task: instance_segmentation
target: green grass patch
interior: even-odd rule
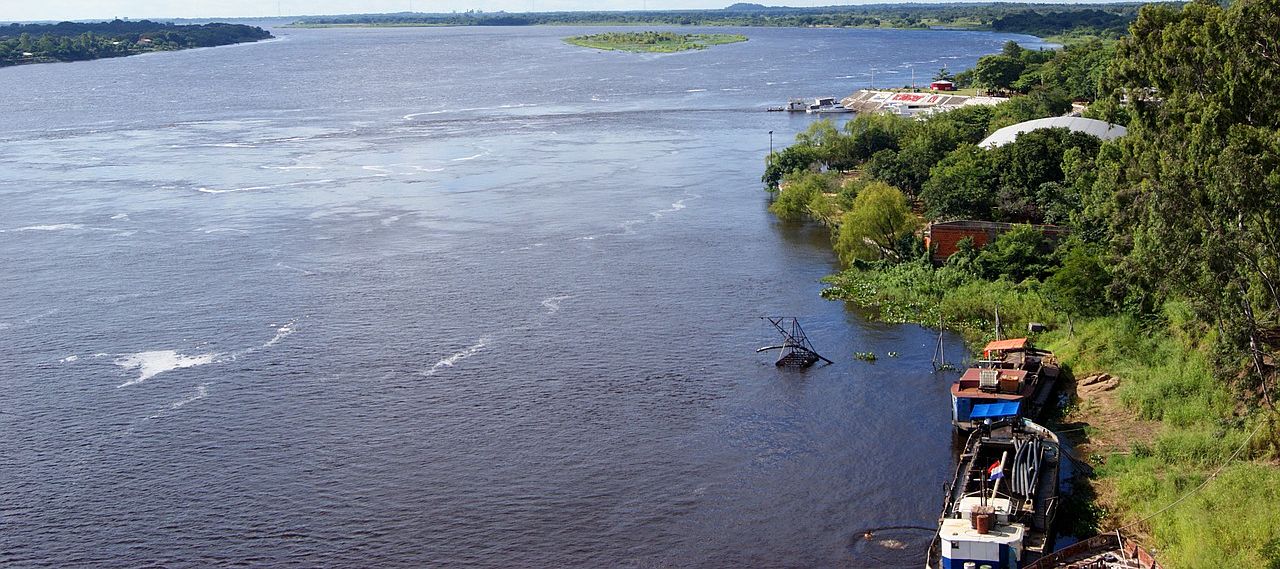
[[[1260,410],[1244,416],[1230,386],[1216,372],[1209,354],[1215,339],[1213,329],[1196,322],[1185,305],[1174,303],[1166,306],[1159,321],[1143,322],[1129,316],[1110,316],[1077,323],[1072,334],[1060,329],[1044,336],[1043,343],[1071,365],[1077,376],[1104,371],[1120,377],[1119,400],[1144,419],[1161,422],[1160,430],[1151,444],[1134,444],[1130,454],[1110,456],[1098,470],[1099,479],[1115,486],[1119,518],[1128,524],[1161,512],[1146,524],[1158,556],[1165,567],[1255,567],[1280,569],[1280,472],[1275,463],[1280,422]],[[1246,439],[1258,427],[1258,434],[1245,446]],[[1164,511],[1172,503],[1194,491],[1189,497]],[[1210,477],[1225,464],[1220,474],[1210,481]],[[1234,462],[1230,458],[1244,446]]]
[[[671,53],[684,51],[705,49],[710,46],[744,42],[748,40],[747,36],[736,34],[682,34],[671,32],[613,32],[565,38],[564,41],[573,45],[601,50],[653,53]]]

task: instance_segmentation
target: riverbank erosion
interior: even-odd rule
[[[15,24],[0,28],[0,67],[26,64],[81,61],[127,56],[159,51],[171,51],[203,47],[211,47],[271,39],[273,35],[259,27],[236,24],[214,23],[199,25],[177,25],[146,20],[134,21],[115,20],[110,22],[84,23],[63,22],[56,24]]]
[[[1025,330],[1066,364],[1069,400],[1054,426],[1073,441],[1084,462],[1077,487],[1083,500],[1065,507],[1063,531],[1079,536],[1118,531],[1153,548],[1164,567],[1280,567],[1280,423],[1275,407],[1280,328],[1280,208],[1280,106],[1257,106],[1231,95],[1242,86],[1280,88],[1280,67],[1270,55],[1280,48],[1280,16],[1275,2],[1240,2],[1227,8],[1204,4],[1144,7],[1128,36],[1113,45],[1077,45],[1049,57],[1023,54],[1014,46],[978,62],[972,77],[981,87],[1011,91],[1012,100],[992,107],[963,108],[910,120],[888,115],[860,116],[840,128],[820,123],[797,138],[797,144],[769,156],[763,181],[775,197],[770,208],[782,219],[812,219],[831,227],[835,249],[847,269],[831,278],[824,297],[851,302],[883,320],[946,327],[975,343],[995,335],[998,321],[1010,335]],[[1127,131],[1034,127],[1020,122],[1070,113],[1072,99],[1089,102],[1082,114]],[[987,74],[1012,61],[1040,79],[1033,86],[1010,74]],[[1230,30],[1224,41],[1210,45],[1194,40],[1210,30]],[[1016,125],[1016,136],[987,138],[1002,127]]]

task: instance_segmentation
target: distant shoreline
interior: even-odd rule
[[[941,29],[1030,35],[1058,43],[1072,43],[1091,38],[1107,40],[1122,38],[1136,17],[1140,4],[1030,4],[978,3],[961,5],[949,4],[875,4],[819,7],[775,7],[741,3],[722,9],[694,10],[656,10],[557,12],[495,12],[427,13],[411,12],[353,15],[300,17],[285,27],[306,28],[350,27],[425,27],[572,26],[661,27],[798,28],[931,30]]]
[[[239,24],[213,23],[201,25],[176,25],[145,20],[135,21],[114,20],[110,22],[12,25],[0,29],[0,68],[13,66],[84,61],[134,56],[143,54],[252,43],[275,38],[272,34],[259,27]]]
[[[424,22],[418,23],[293,23],[280,27],[288,29],[367,29],[390,28],[435,28],[512,27],[616,27],[639,28],[649,27],[706,28],[752,28],[775,29],[835,29],[868,30],[929,31],[958,31],[1000,33],[1030,36],[1044,43],[1064,46],[1096,37],[1088,34],[1078,36],[1069,34],[1039,35],[1033,33],[996,30],[989,27],[958,27],[950,26],[904,27],[877,25],[841,26],[825,25],[793,26],[744,26],[740,25],[707,23],[685,24],[623,22],[569,23],[550,23],[510,25],[505,26]]]

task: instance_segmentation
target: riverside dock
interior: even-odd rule
[[[956,95],[948,92],[936,92],[932,91],[914,92],[883,91],[875,90],[860,90],[841,100],[842,105],[859,113],[868,113],[887,112],[904,116],[925,115],[967,106],[980,105],[996,105],[1009,99],[1001,97]]]

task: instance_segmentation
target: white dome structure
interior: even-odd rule
[[[981,141],[978,146],[985,148],[996,148],[1013,142],[1020,134],[1034,130],[1050,128],[1063,128],[1092,135],[1104,141],[1115,139],[1125,135],[1128,130],[1123,126],[1117,125],[1098,120],[1079,117],[1052,117],[1027,121],[999,129]]]

